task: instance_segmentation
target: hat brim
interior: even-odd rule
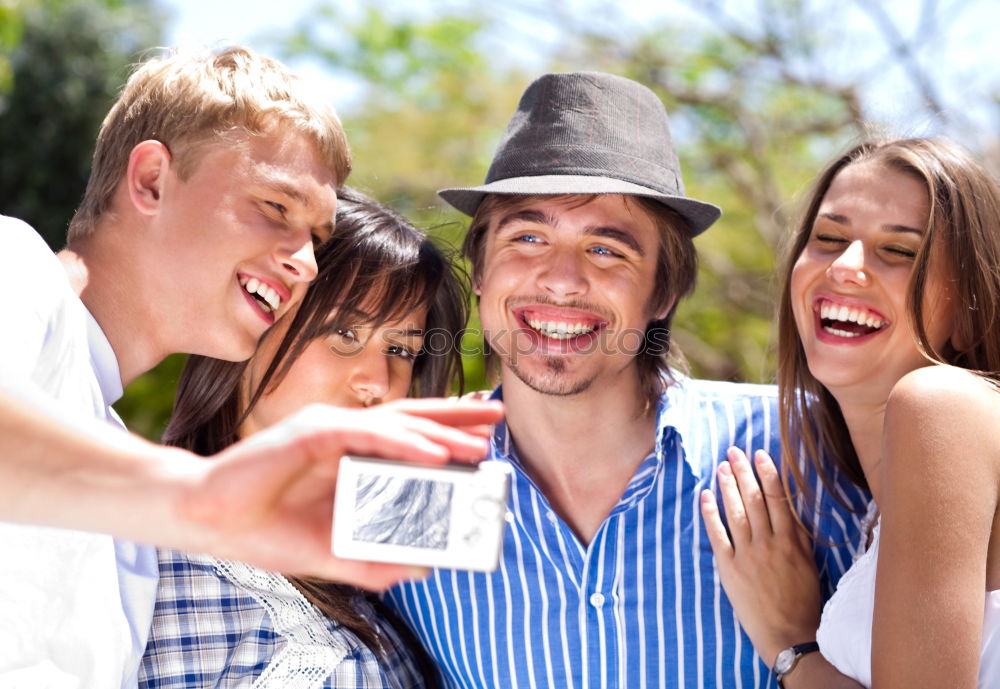
[[[472,188],[450,188],[439,190],[438,195],[456,209],[469,216],[474,216],[483,198],[488,194],[517,195],[613,194],[624,194],[641,196],[655,200],[674,210],[686,220],[690,227],[692,237],[698,235],[712,225],[721,216],[722,210],[713,204],[682,196],[670,195],[633,183],[606,177],[575,175],[542,175],[536,176],[507,178]]]

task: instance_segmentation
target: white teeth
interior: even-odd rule
[[[281,299],[278,291],[255,278],[241,279],[239,280],[248,293],[258,295],[265,302],[260,305],[266,311],[277,311],[281,303]]]
[[[830,327],[824,326],[825,331],[834,335],[846,338],[851,338],[858,337],[862,334],[842,330]]]
[[[843,305],[839,306],[827,301],[823,301],[820,306],[820,319],[827,320],[857,323],[877,330],[885,326],[885,321],[872,312],[862,308]],[[844,335],[844,331],[838,329],[826,328],[830,332],[843,336],[857,336],[853,334]]]
[[[528,322],[531,327],[546,336],[555,339],[569,339],[593,331],[596,326],[587,325],[582,323],[570,323],[551,321],[529,320]]]

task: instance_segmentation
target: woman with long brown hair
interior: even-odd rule
[[[442,396],[461,388],[461,359],[456,340],[465,326],[468,296],[447,259],[430,241],[399,214],[352,189],[339,191],[335,231],[316,253],[320,272],[300,305],[267,332],[251,361],[242,364],[192,356],[183,372],[165,442],[208,456],[314,402],[350,407],[370,406],[408,395]],[[359,589],[320,580],[287,577],[245,565],[165,549],[159,553],[161,581],[150,639],[139,674],[139,687],[183,686],[328,687],[416,687],[436,684],[435,674],[419,645],[375,597]]]
[[[729,532],[712,493],[702,494],[702,510],[724,587],[756,649],[784,687],[1000,687],[1000,363],[1000,190],[995,179],[962,148],[944,139],[901,139],[861,144],[833,162],[819,178],[785,263],[779,317],[779,380],[785,453],[810,462],[825,476],[838,469],[872,492],[871,538],[821,613],[815,568],[808,556],[808,495],[798,473],[788,482],[799,514],[792,513],[773,461],[759,451],[752,461],[733,449],[717,475]]]

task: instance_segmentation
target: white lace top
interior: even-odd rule
[[[875,524],[870,548],[859,557],[840,581],[834,594],[825,606],[817,634],[817,640],[824,657],[840,671],[866,687],[871,687],[871,662],[872,626],[875,592],[876,567],[879,543],[879,524]],[[978,689],[1000,689],[1000,590],[985,593],[985,609],[981,659]]]

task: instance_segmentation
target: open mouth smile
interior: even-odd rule
[[[885,328],[889,324],[881,315],[876,312],[866,308],[854,305],[838,304],[826,299],[819,299],[816,311],[817,311],[821,330],[836,337],[852,339],[873,334]]]
[[[543,321],[534,319],[526,320],[530,327],[546,337],[561,340],[568,340],[594,331],[598,326],[580,322],[572,323],[553,321]]]
[[[549,342],[551,347],[555,347],[555,351],[568,351],[575,350],[592,340],[607,323],[595,314],[569,309],[532,306],[534,307],[515,310],[516,317],[528,332],[538,339],[539,343]]]
[[[282,298],[278,291],[257,278],[247,276],[241,274],[239,277],[239,282],[245,292],[266,316],[270,316],[273,321],[273,315],[279,308],[282,302]]]

